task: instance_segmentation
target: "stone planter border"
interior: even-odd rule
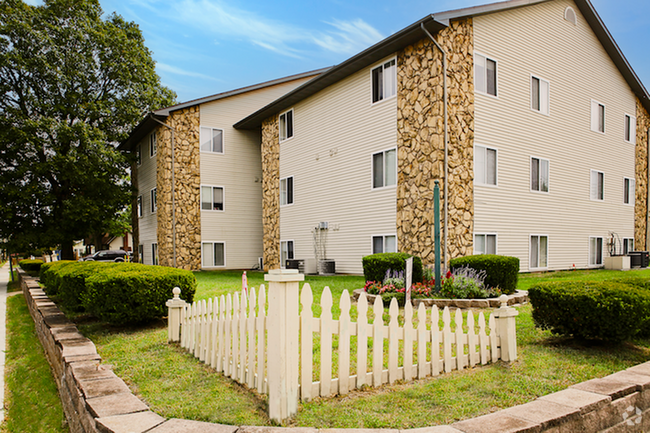
[[[501,304],[499,298],[475,299],[446,299],[424,298],[412,298],[414,308],[417,309],[422,302],[426,307],[430,307],[436,305],[440,308],[448,307],[453,308],[469,309],[474,308],[499,308]],[[517,290],[514,294],[508,295],[508,306],[524,303],[528,301],[528,292]],[[353,298],[357,301],[364,289],[357,289],[353,291]],[[376,295],[365,293],[370,303],[374,302]]]

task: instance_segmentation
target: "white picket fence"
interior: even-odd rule
[[[442,329],[440,325],[440,312],[436,305],[428,309],[421,302],[415,314],[410,302],[404,308],[403,325],[399,324],[399,309],[395,298],[390,302],[388,323],[384,323],[384,307],[381,297],[377,296],[372,305],[372,317],[369,317],[369,303],[364,292],[356,304],[357,319],[352,321],[352,300],[347,290],[343,291],[339,302],[340,316],[335,321],[332,314],[333,301],[330,289],[324,288],[320,301],[321,317],[312,316],[313,294],[309,284],[304,284],[300,296],[301,314],[288,322],[299,328],[299,350],[291,349],[277,360],[268,359],[268,338],[276,335],[276,330],[268,328],[268,316],[278,313],[266,309],[266,290],[262,284],[258,293],[252,288],[247,295],[239,292],[189,305],[177,298],[170,300],[169,339],[175,341],[199,359],[229,377],[261,393],[268,393],[267,375],[273,362],[288,362],[300,368],[298,397],[304,401],[319,396],[325,397],[348,393],[351,389],[425,377],[499,360],[511,361],[516,359],[515,310],[506,306],[503,299],[502,307],[491,314],[487,321],[483,312],[479,312],[476,324],[474,312],[466,311],[466,322],[460,309],[455,310],[454,320],[448,306],[442,312]],[[318,370],[314,381],[314,353],[319,353]],[[334,377],[333,366],[337,366],[338,377]]]

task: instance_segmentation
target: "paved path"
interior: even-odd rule
[[[6,342],[6,314],[7,284],[10,278],[8,261],[0,270],[0,390],[3,390],[0,393],[0,424],[4,419],[4,376],[5,364]]]

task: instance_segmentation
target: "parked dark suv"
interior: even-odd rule
[[[86,256],[78,260],[81,261],[98,261],[123,262],[129,260],[132,254],[123,250],[102,250],[90,255]]]

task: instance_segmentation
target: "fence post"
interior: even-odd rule
[[[181,315],[186,302],[180,298],[181,289],[178,287],[174,287],[173,292],[174,297],[166,302],[166,306],[168,307],[168,342],[176,342],[180,341],[180,337]]]
[[[508,362],[516,361],[517,355],[516,330],[516,322],[515,318],[518,314],[517,310],[507,306],[508,296],[506,295],[501,295],[499,299],[501,303],[501,307],[493,312],[496,322],[497,334],[500,338],[501,342],[501,360]]]
[[[265,275],[265,281],[269,282],[268,293],[268,364],[269,417],[273,420],[281,422],[297,413],[298,401],[299,369],[299,282],[304,280],[304,275],[299,274],[297,270],[281,269],[275,269]]]

